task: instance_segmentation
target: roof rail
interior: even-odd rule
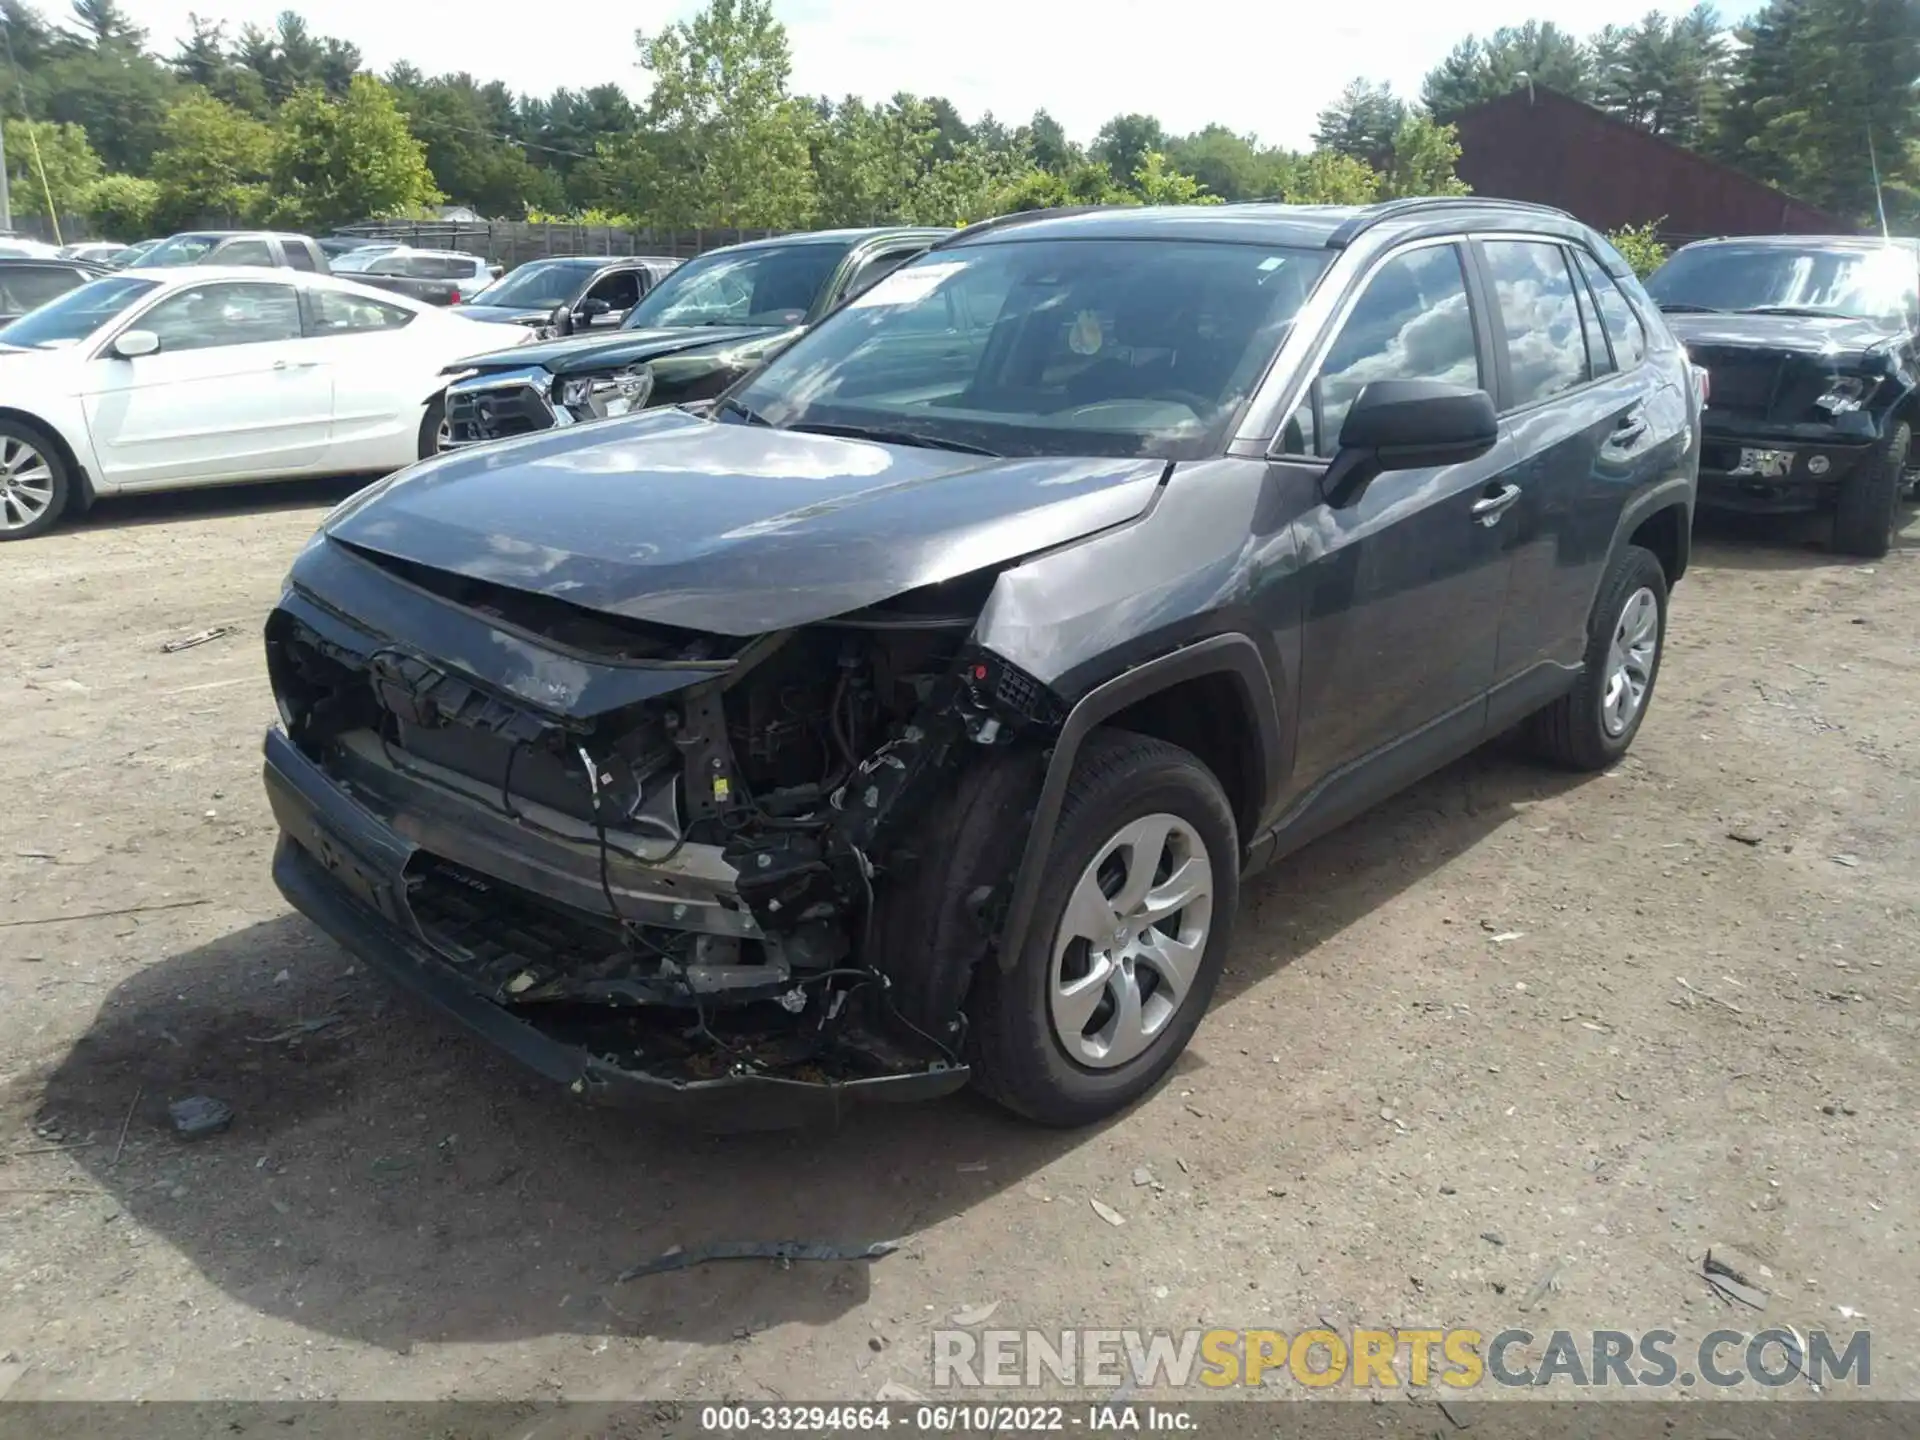
[[[1382,202],[1367,207],[1337,228],[1326,240],[1326,248],[1344,248],[1366,231],[1379,223],[1423,212],[1462,208],[1479,209],[1502,209],[1574,219],[1569,212],[1542,204],[1492,197],[1467,195],[1410,197]]]
[[[929,250],[939,250],[966,239],[1019,224],[1125,208],[1111,205],[1081,205],[1012,212],[977,222],[958,229],[934,243]]]

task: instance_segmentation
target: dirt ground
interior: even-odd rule
[[[1172,1082],[1131,1113],[1088,1133],[1036,1131],[970,1098],[867,1118],[833,1136],[690,1137],[583,1108],[371,978],[281,902],[267,875],[274,830],[259,785],[258,739],[273,717],[257,633],[289,558],[344,487],[289,486],[107,505],[90,523],[0,550],[0,794],[0,1392],[11,1398],[867,1398],[889,1381],[929,1389],[929,1329],[997,1301],[996,1327],[1393,1325],[1760,1329],[1711,1293],[1696,1272],[1708,1244],[1739,1245],[1771,1269],[1766,1323],[1873,1331],[1874,1395],[1920,1398],[1915,1162],[1920,777],[1920,526],[1881,564],[1844,563],[1778,526],[1709,531],[1677,599],[1659,693],[1633,755],[1612,775],[1573,781],[1494,749],[1459,764],[1254,881],[1217,1003]],[[678,1244],[785,1238],[906,1242],[874,1264],[719,1265],[617,1285],[618,1271]],[[234,1105],[229,1133],[189,1145],[169,1130],[167,1102],[199,1092]],[[232,634],[171,654],[162,642],[221,625]],[[1558,1285],[1521,1311],[1550,1268]]]

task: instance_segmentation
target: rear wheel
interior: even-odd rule
[[[1833,525],[1833,548],[1839,553],[1866,558],[1881,558],[1889,552],[1897,520],[1899,496],[1906,483],[1912,436],[1908,422],[1899,421],[1883,450],[1845,479],[1840,488]]]
[[[1582,675],[1572,690],[1536,715],[1534,722],[1535,747],[1548,759],[1573,770],[1598,771],[1611,765],[1627,752],[1651,702],[1664,644],[1668,597],[1665,573],[1657,557],[1639,546],[1626,546],[1607,569],[1592,616]]]
[[[49,530],[67,509],[72,487],[71,478],[57,446],[36,428],[11,419],[0,419],[0,541],[27,539]]]
[[[1031,931],[1011,971],[990,963],[976,982],[971,1011],[976,1084],[991,1097],[1031,1119],[1061,1127],[1092,1123],[1136,1100],[1161,1079],[1186,1046],[1208,1005],[1230,940],[1238,888],[1239,842],[1232,810],[1217,780],[1192,753],[1158,740],[1119,732],[1095,732],[1077,759],[1040,888]]]

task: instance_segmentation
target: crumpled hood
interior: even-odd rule
[[[1077,539],[1136,517],[1148,507],[1167,467],[1160,460],[1117,458],[993,458],[711,422],[673,409],[448,454],[414,467],[341,507],[325,528],[330,537],[361,549],[638,620],[743,637],[810,623]]]
[[[539,364],[555,374],[568,374],[584,369],[603,369],[710,349],[720,349],[743,340],[762,340],[784,332],[761,327],[735,326],[727,327],[681,327],[614,331],[542,341],[464,360],[456,369],[520,368]]]
[[[1869,349],[1894,337],[1882,326],[1856,319],[1733,313],[1682,313],[1669,313],[1665,318],[1674,335],[1691,349],[1749,349],[1827,359],[1837,364],[1862,359]]]

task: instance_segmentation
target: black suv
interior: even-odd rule
[[[954,231],[889,228],[816,232],[740,244],[708,252],[676,269],[631,310],[615,333],[574,335],[570,319],[555,327],[567,337],[463,360],[449,371],[447,444],[455,447],[587,421],[614,418],[651,405],[676,404],[713,397],[784,347],[821,316]]]
[[[1228,947],[1242,876],[1523,720],[1547,757],[1580,770],[1609,766],[1634,740],[1658,676],[1670,588],[1688,567],[1700,404],[1695,375],[1623,260],[1590,229],[1555,211],[1469,198],[1334,209],[1257,205],[1027,214],[957,232],[842,307],[700,416],[675,408],[430,459],[346,501],[299,556],[265,635],[283,726],[266,737],[266,787],[282,832],[273,873],[291,902],[372,964],[577,1093],[690,1107],[723,1095],[772,1124],[803,1108],[940,1094],[972,1080],[1015,1110],[1050,1124],[1086,1123],[1130,1102],[1164,1074],[1200,1022]]]
[[[1703,241],[1678,250],[1647,282],[1647,289],[1709,381],[1701,471],[1702,506],[1761,513],[1832,512],[1835,550],[1875,558],[1889,551],[1902,490],[1913,481],[1912,433],[1919,414],[1920,249],[1910,240],[1781,236]]]

